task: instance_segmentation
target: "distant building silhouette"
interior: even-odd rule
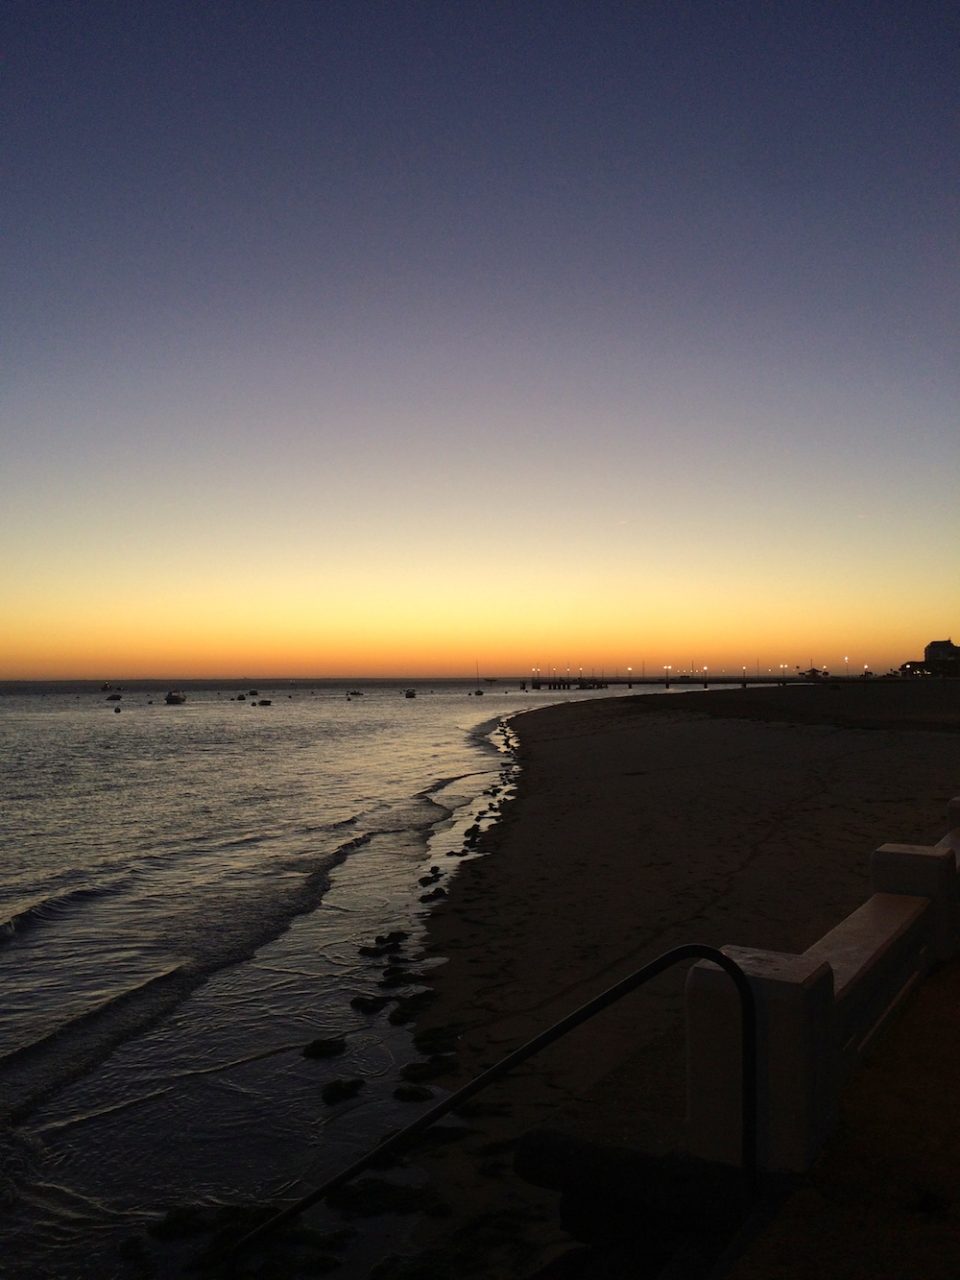
[[[932,674],[947,675],[960,675],[960,646],[954,645],[951,639],[931,641],[925,648],[924,655],[924,665]]]
[[[954,644],[951,639],[932,641],[925,646],[923,661],[913,660],[901,665],[900,672],[904,675],[921,675],[960,676],[960,646]]]

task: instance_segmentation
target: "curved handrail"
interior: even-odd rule
[[[744,1174],[751,1189],[755,1189],[758,1177],[756,1019],[754,998],[748,979],[738,964],[716,947],[691,942],[669,950],[592,999],[515,1050],[302,1198],[259,1225],[240,1239],[228,1252],[232,1256],[306,1210],[386,1156],[404,1147],[435,1122],[553,1042],[675,964],[691,959],[704,959],[721,967],[735,983],[741,1002],[742,1089],[742,1163]]]

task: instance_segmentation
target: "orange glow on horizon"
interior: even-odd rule
[[[917,573],[898,587],[897,610],[890,610],[888,574],[881,569],[852,584],[844,574],[829,576],[818,566],[774,570],[766,563],[728,573],[721,566],[582,564],[528,568],[490,562],[466,570],[460,555],[444,561],[437,552],[429,559],[368,565],[356,558],[322,570],[306,557],[288,567],[250,559],[228,573],[184,562],[162,574],[119,564],[113,574],[94,580],[79,569],[13,583],[0,659],[0,680],[275,676],[280,677],[465,677],[528,674],[534,669],[608,674],[706,667],[715,673],[816,665],[842,671],[843,658],[881,673],[920,656],[927,641],[948,635],[937,581]]]
[[[605,636],[600,625],[552,632],[547,626],[511,636],[475,628],[477,635],[466,636],[451,627],[446,634],[398,627],[386,635],[343,627],[337,634],[320,635],[311,627],[287,631],[265,627],[232,634],[229,625],[204,633],[182,625],[141,633],[133,627],[75,627],[33,636],[25,631],[7,638],[0,674],[3,680],[244,677],[254,675],[293,678],[379,677],[473,677],[478,666],[481,676],[527,676],[533,671],[597,675],[658,675],[668,663],[675,672],[707,669],[714,674],[780,670],[817,665],[842,673],[846,656],[851,673],[867,665],[878,674],[921,655],[926,642],[939,636],[939,627],[917,628],[911,623],[881,635],[810,623],[787,635],[786,630],[741,632],[721,627],[709,638],[687,628],[609,629]]]

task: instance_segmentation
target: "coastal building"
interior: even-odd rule
[[[951,639],[930,641],[925,647],[923,661],[915,660],[902,664],[900,668],[901,674],[912,675],[960,676],[960,646],[954,644]]]
[[[960,646],[953,644],[952,639],[931,641],[925,648],[924,655],[924,664],[930,672],[934,674],[955,675],[960,674]]]

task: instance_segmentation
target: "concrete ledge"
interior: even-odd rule
[[[912,895],[929,899],[931,904],[931,942],[938,960],[945,961],[957,954],[960,931],[958,927],[958,881],[956,856],[946,837],[935,846],[922,846],[906,844],[885,844],[873,852],[871,859],[871,882],[874,893]]]
[[[960,828],[956,828],[947,833],[934,847],[937,851],[948,851],[953,854],[960,870]]]
[[[928,940],[927,918],[931,904],[927,898],[878,892],[803,954],[811,960],[829,963],[834,973],[834,994],[838,1002],[860,993],[865,983],[908,943],[921,948]]]
[[[913,985],[934,966],[936,956],[933,944],[934,907],[930,899],[905,895],[878,893],[807,951],[806,957],[829,964],[834,974],[836,1051],[841,1074],[856,1065],[866,1048]]]
[[[758,1030],[758,1161],[765,1170],[802,1171],[811,1165],[835,1125],[840,1084],[911,990],[938,963],[960,952],[960,800],[958,796],[948,805],[949,833],[933,847],[886,843],[871,856],[872,897],[800,956],[735,947],[722,948],[744,970],[756,1000]],[[729,977],[715,965],[701,961],[688,972],[685,990],[687,1033],[687,1140],[690,1153],[705,1160],[739,1164],[742,1125],[739,997]]]

